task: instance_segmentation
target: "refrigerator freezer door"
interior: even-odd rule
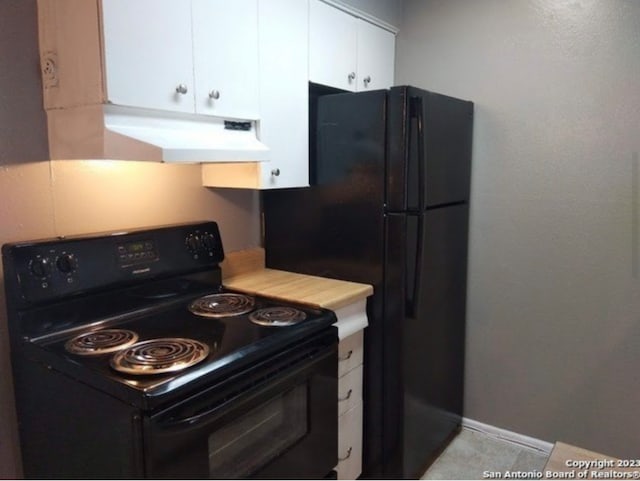
[[[473,106],[470,102],[410,87],[395,87],[390,90],[388,108],[387,206],[390,212],[411,211],[421,211],[431,207],[468,201],[469,195],[471,147],[472,138]]]

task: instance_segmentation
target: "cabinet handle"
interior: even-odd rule
[[[349,458],[351,456],[353,447],[349,447],[349,448],[346,455],[341,457],[338,457],[338,461],[340,462],[345,460]]]
[[[349,350],[349,351],[346,356],[342,357],[339,357],[339,361],[341,362],[349,360],[352,356],[353,354],[353,350]]]
[[[216,100],[220,98],[220,92],[217,90],[211,90],[209,93],[209,98]]]
[[[355,71],[348,74],[348,79],[350,83],[354,81],[356,77]]]
[[[346,395],[347,396],[342,397],[338,397],[338,401],[341,402],[348,400],[351,396],[353,392],[353,389],[349,389],[349,390]]]
[[[276,169],[271,170],[271,175],[277,177],[280,175],[280,169],[278,168],[274,168]]]
[[[184,84],[179,84],[176,88],[176,93],[181,94],[183,95],[188,93],[188,89],[186,85]]]
[[[363,80],[365,87],[367,87],[371,81],[371,77],[369,76],[368,76],[363,79]]]

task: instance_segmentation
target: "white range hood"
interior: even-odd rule
[[[215,117],[193,115],[182,117],[161,112],[119,108],[107,105],[105,109],[105,128],[109,131],[158,148],[161,152],[162,162],[220,162],[264,161],[268,159],[269,149],[257,139],[255,122],[227,120]]]
[[[47,111],[49,128],[50,154],[52,159],[88,159],[139,160],[194,163],[221,162],[261,162],[269,159],[269,148],[258,140],[256,121],[246,121],[201,115],[185,114],[103,104],[67,109],[53,109]]]

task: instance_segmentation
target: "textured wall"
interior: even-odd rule
[[[199,165],[178,165],[138,162],[72,161],[47,162],[46,127],[39,76],[35,0],[0,0],[0,243],[37,238],[209,219],[218,221],[226,251],[237,250],[260,245],[259,195],[252,191],[214,190],[202,188]],[[3,278],[0,273],[0,478],[12,478],[18,475],[16,459],[18,454],[8,345]]]
[[[640,417],[636,414],[640,401],[640,323],[638,157],[640,150],[640,3],[636,0],[405,0],[403,22],[397,45],[396,82],[409,83],[476,102],[472,191],[468,309],[468,349],[465,404],[467,417],[550,441],[560,440],[626,458],[637,458],[640,453]]]

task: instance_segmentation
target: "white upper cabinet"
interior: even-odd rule
[[[308,21],[309,9],[308,0],[260,0],[260,108],[261,112],[260,133],[261,140],[271,149],[270,162],[261,166],[260,187],[265,189],[274,188],[307,186],[309,182],[308,141],[309,136],[308,43]]]
[[[231,2],[223,0],[102,0],[102,5],[107,101],[113,104],[172,111],[203,114],[242,119],[258,119],[258,63],[257,0],[235,0]]]
[[[375,89],[390,88],[393,84],[395,43],[395,35],[391,32],[318,0],[311,0],[309,19],[309,81],[353,92]]]
[[[259,85],[258,72],[258,0],[193,0],[193,50],[195,81],[195,108],[197,113],[244,119],[255,119],[259,118],[258,89]]]
[[[355,92],[357,81],[357,23],[358,19],[318,0],[311,0],[309,18],[309,79],[313,82]]]
[[[194,111],[191,7],[189,2],[177,2],[173,0],[103,0],[102,4],[106,89],[106,100],[112,104],[191,113]]]
[[[208,164],[202,166],[203,185],[213,187],[227,187],[263,189],[309,186],[309,95],[308,82],[309,0],[259,0],[258,32],[259,46],[259,98],[260,120],[259,124],[260,140],[270,148],[269,161],[252,165]]]
[[[363,20],[358,19],[358,47],[357,64],[358,80],[357,91],[384,89],[391,87],[394,82],[395,36],[395,35],[387,30],[383,29]]]

